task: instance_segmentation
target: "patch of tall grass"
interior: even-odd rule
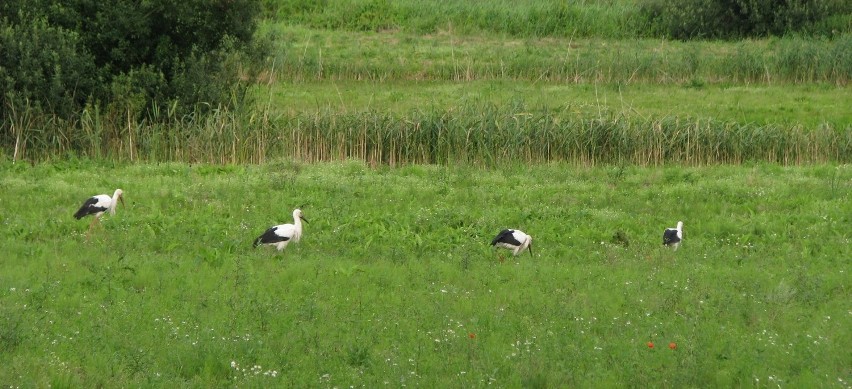
[[[413,111],[403,116],[372,112],[350,114],[329,112],[299,115],[289,118],[284,133],[290,140],[291,156],[308,161],[341,160],[351,158],[363,159],[375,163],[401,164],[412,163],[436,163],[441,164],[464,163],[496,165],[506,162],[541,163],[564,161],[588,165],[626,163],[644,166],[671,163],[702,165],[761,161],[785,164],[796,164],[833,161],[848,162],[852,153],[852,135],[849,131],[824,127],[808,131],[799,126],[784,127],[772,125],[758,126],[737,123],[667,117],[633,120],[618,116],[592,118],[565,116],[554,112],[529,110],[522,106],[499,107],[495,106],[475,107],[470,106],[448,111]]]
[[[456,81],[487,80],[528,80],[540,82],[631,84],[636,83],[759,83],[764,84],[817,82],[845,86],[852,77],[852,61],[848,54],[852,48],[852,34],[845,34],[835,39],[823,39],[790,37],[734,42],[681,42],[637,39],[611,40],[565,38],[525,39],[445,34],[422,36],[395,32],[377,33],[362,33],[308,29],[279,23],[265,26],[266,31],[278,37],[276,77],[287,80],[451,80]]]
[[[372,31],[399,30],[420,34],[428,34],[450,31],[461,34],[501,34],[523,37],[541,37],[546,36],[620,38],[631,36],[644,29],[643,20],[634,2],[621,0],[562,2],[535,0],[460,1],[416,0],[389,1],[385,0],[352,0],[325,2],[288,0],[284,1],[268,1],[265,7],[270,18],[290,24],[299,24],[315,28],[355,31]]]
[[[810,130],[798,125],[761,125],[666,116],[643,119],[612,114],[592,117],[542,109],[530,109],[518,101],[509,105],[471,104],[449,109],[415,110],[402,114],[372,111],[344,112],[325,110],[293,113],[272,118],[266,113],[219,110],[204,116],[178,116],[165,113],[156,120],[140,122],[100,114],[97,110],[86,110],[78,123],[37,121],[19,132],[13,159],[48,160],[71,154],[122,161],[170,161],[226,163],[256,163],[283,157],[312,162],[357,159],[376,164],[402,165],[415,163],[442,164],[460,163],[492,166],[508,163],[547,163],[556,161],[589,165],[630,163],[643,166],[673,163],[696,166],[757,161],[785,164],[852,162],[852,131],[826,125]]]

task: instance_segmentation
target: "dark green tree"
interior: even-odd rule
[[[23,102],[46,113],[65,117],[72,116],[87,104],[120,105],[125,101],[145,102],[138,109],[140,114],[154,105],[178,101],[182,107],[215,106],[232,103],[235,90],[240,91],[241,80],[235,60],[248,57],[261,8],[258,0],[3,0],[0,4],[0,85],[3,91],[0,113],[5,121],[10,110]]]

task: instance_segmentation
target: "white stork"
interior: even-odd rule
[[[492,240],[491,245],[493,246],[505,248],[513,251],[513,255],[516,256],[527,247],[532,256],[532,249],[531,245],[532,241],[532,237],[519,230],[508,229],[504,229]]]
[[[110,215],[114,215],[116,207],[118,201],[120,201],[124,207],[123,192],[121,189],[116,189],[112,197],[106,194],[101,194],[88,198],[74,215],[75,218],[79,220],[88,215],[93,215],[93,219],[89,227],[86,238],[88,242],[93,227],[97,223],[104,212],[109,211]]]
[[[295,209],[293,212],[294,223],[278,225],[271,227],[265,231],[262,235],[255,239],[253,246],[256,247],[262,244],[275,245],[278,251],[282,251],[288,244],[291,241],[299,242],[302,232],[302,221],[309,222],[303,217],[301,209]]]
[[[676,228],[665,228],[663,236],[663,245],[671,247],[676,251],[679,245],[683,238],[683,221],[678,221]]]

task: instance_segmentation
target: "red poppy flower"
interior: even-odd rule
[[[468,336],[471,339],[475,339],[476,336],[475,333],[469,333]]]
[[[677,346],[675,342],[670,342],[668,347],[673,350],[677,348]]]
[[[654,348],[654,343],[649,341],[647,344],[648,348]]]

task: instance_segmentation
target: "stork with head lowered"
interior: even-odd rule
[[[261,235],[254,240],[253,246],[256,247],[260,245],[274,245],[278,251],[283,251],[291,241],[299,242],[302,234],[302,221],[309,222],[304,217],[301,209],[294,209],[293,214],[294,223],[290,224],[283,224],[270,227]]]
[[[75,218],[79,220],[87,216],[93,216],[92,222],[91,222],[86,236],[86,240],[89,240],[92,229],[96,225],[103,214],[108,211],[111,216],[115,214],[116,206],[119,200],[124,207],[123,192],[121,189],[116,189],[112,197],[106,194],[95,195],[87,199],[74,215]]]

